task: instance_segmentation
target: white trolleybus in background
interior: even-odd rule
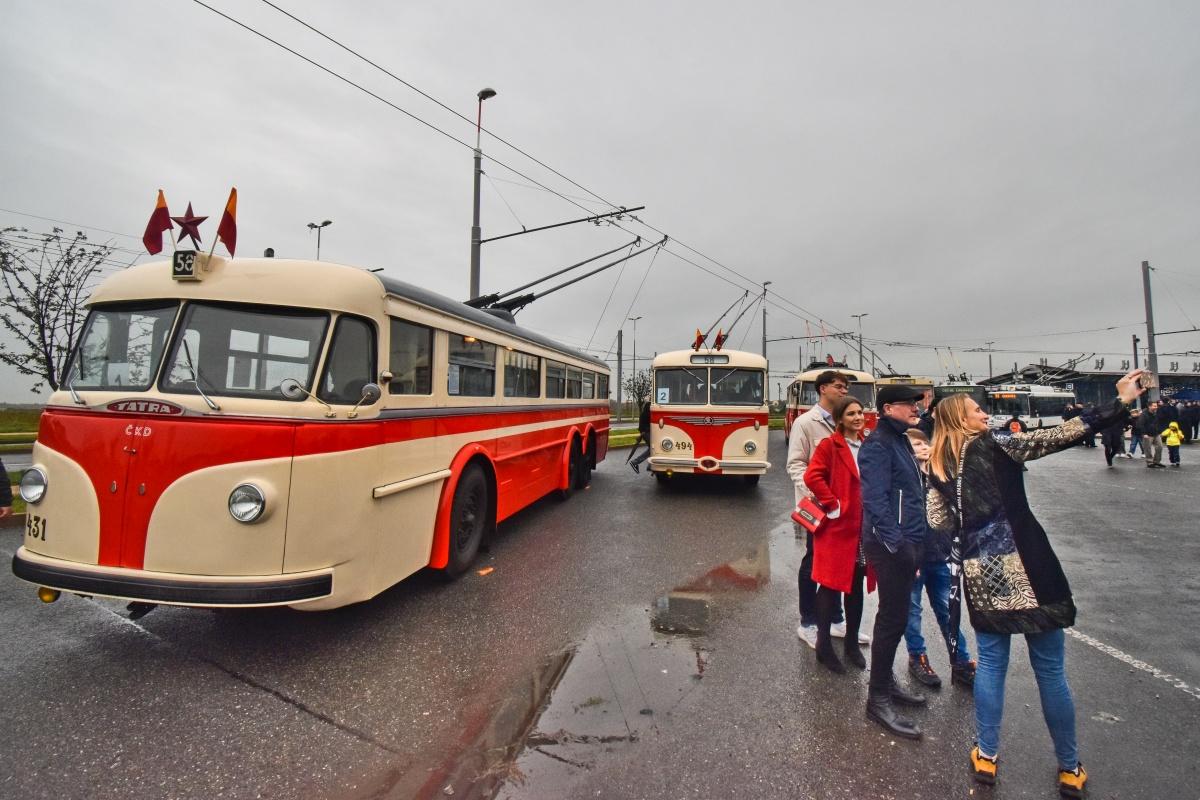
[[[400,281],[348,266],[298,260],[209,258],[181,251],[170,261],[137,265],[107,279],[90,299],[88,317],[65,380],[48,402],[21,492],[28,504],[25,538],[12,563],[15,575],[37,585],[47,603],[62,591],[189,606],[226,607],[287,605],[317,611],[366,600],[427,565],[450,575],[464,572],[495,525],[547,494],[583,488],[608,448],[608,366],[497,316]]]
[[[986,409],[990,417],[990,423],[993,428],[1006,427],[1015,414],[1029,429],[1058,426],[1063,422],[1062,414],[1068,404],[1073,404],[1076,398],[1074,392],[1066,389],[1036,384],[1011,384],[986,387],[987,395]]]
[[[956,395],[967,395],[976,401],[980,408],[987,409],[987,389],[982,385],[963,380],[952,380],[938,384],[933,387],[935,399],[939,400]]]
[[[663,481],[675,474],[696,474],[740,477],[747,485],[754,485],[771,466],[767,458],[769,415],[765,392],[768,362],[758,354],[730,350],[714,351],[681,350],[657,355],[652,362],[651,432],[649,466],[656,479]]]
[[[849,395],[856,397],[863,404],[868,427],[874,429],[877,418],[875,403],[876,379],[871,373],[849,369],[844,364],[813,361],[806,370],[796,376],[787,388],[787,398],[785,414],[785,440],[790,441],[790,432],[795,419],[816,405],[819,399],[815,381],[820,374],[828,370],[834,370],[850,378]]]

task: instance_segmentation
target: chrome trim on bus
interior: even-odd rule
[[[375,500],[445,479],[452,475],[452,470],[444,469],[436,472],[384,485],[373,489],[372,495]]]
[[[705,469],[697,459],[652,456],[649,460],[650,466],[701,468]],[[733,461],[723,460],[717,462],[717,469],[742,469],[746,468],[757,469],[770,469],[771,463],[764,461]]]
[[[322,598],[333,593],[333,575],[331,569],[297,575],[231,577],[218,579],[212,576],[184,576],[120,568],[97,567],[52,559],[27,552],[23,546],[13,556],[12,569],[15,576],[31,583],[81,594],[106,596],[137,601],[192,606],[255,606],[282,605]]]

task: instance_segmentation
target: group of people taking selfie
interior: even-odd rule
[[[1012,635],[1024,635],[1058,765],[1058,787],[1064,797],[1084,797],[1088,780],[1077,753],[1074,702],[1065,676],[1065,629],[1074,625],[1075,613],[1070,587],[1047,536],[1029,508],[1024,491],[1024,462],[1062,451],[1113,426],[1124,426],[1141,389],[1138,369],[1117,381],[1115,401],[1086,411],[1057,427],[1026,431],[990,431],[988,414],[968,395],[954,395],[935,403],[931,393],[897,385],[881,386],[876,395],[877,425],[868,433],[863,403],[849,394],[850,378],[832,369],[815,379],[819,402],[795,420],[789,432],[787,470],[795,485],[798,518],[807,529],[807,550],[799,569],[800,639],[815,650],[816,663],[841,675],[849,666],[870,671],[866,716],[895,736],[920,740],[920,726],[895,708],[924,706],[926,695],[901,685],[893,671],[900,640],[907,642],[909,673],[923,687],[938,688],[943,681],[929,662],[921,627],[923,597],[928,599],[949,654],[951,683],[973,690],[977,740],[968,757],[974,779],[989,785],[997,780],[1005,684]],[[864,593],[878,590],[878,608],[871,634],[861,631]],[[973,661],[959,620],[964,593],[978,654]],[[870,644],[870,665],[859,647]],[[840,657],[832,640],[842,639]],[[799,513],[816,503],[816,513]]]

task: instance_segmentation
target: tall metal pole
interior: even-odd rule
[[[477,141],[474,150],[473,203],[473,219],[471,232],[470,277],[469,298],[474,299],[480,295],[480,252],[481,238],[480,215],[480,194],[482,170],[481,160],[482,154],[480,143],[482,104],[484,100],[496,95],[495,90],[488,88],[478,91],[477,130]]]
[[[1138,351],[1139,337],[1133,333],[1132,338],[1133,360],[1132,365],[1135,370],[1139,368],[1139,355]],[[1139,407],[1145,407],[1145,403],[1143,399],[1139,397]]]
[[[862,325],[861,318],[870,314],[866,313],[856,314],[850,315],[858,320],[858,332],[859,368],[860,372],[864,370],[863,342],[862,331]],[[874,353],[873,355],[873,365],[874,363]]]
[[[764,281],[762,285],[763,286],[762,305],[762,348],[761,353],[765,359],[767,355],[767,309],[766,305],[767,287],[773,282],[769,281]]]
[[[1158,365],[1154,327],[1150,277],[1150,266],[1148,261],[1143,261],[1141,266],[1143,283],[1146,317],[1148,352],[1147,365],[1150,372],[1157,376],[1159,372]],[[1160,388],[1156,386],[1146,392],[1148,402],[1157,402],[1160,398]]]
[[[623,328],[619,328],[617,340],[617,417],[618,421],[623,420],[623,397],[622,393],[623,373]]]
[[[988,358],[989,364],[988,373],[988,377],[991,378],[994,374],[993,370],[992,357],[991,349],[995,342],[991,341],[985,343],[989,350]]]
[[[643,317],[642,316],[626,318],[633,323],[632,356],[632,368],[631,373],[634,377],[635,384],[636,384],[638,372],[636,350],[636,335],[637,321]],[[634,397],[635,401],[639,401],[641,398]]]

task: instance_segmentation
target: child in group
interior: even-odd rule
[[[1170,465],[1177,468],[1180,467],[1180,446],[1184,440],[1184,434],[1178,422],[1169,422],[1167,429],[1162,433],[1162,437],[1168,449]]]

